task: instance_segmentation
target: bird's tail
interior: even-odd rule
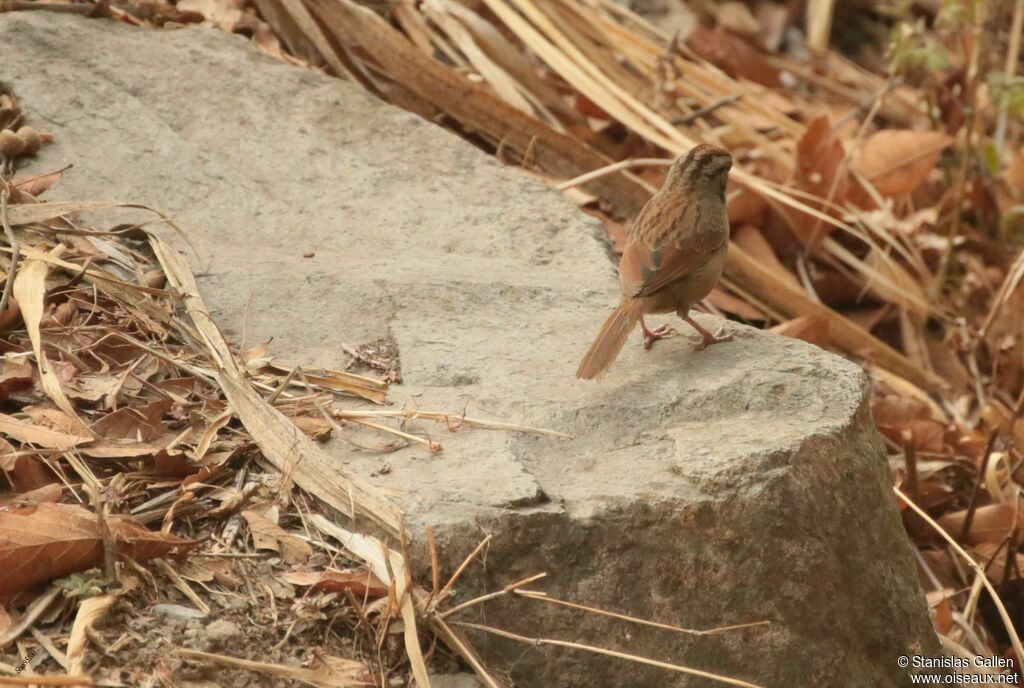
[[[576,374],[576,378],[587,379],[593,379],[602,373],[616,358],[623,346],[628,336],[639,320],[639,310],[626,304],[620,304],[612,312],[606,320],[596,338],[587,351]]]

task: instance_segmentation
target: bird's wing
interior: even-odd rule
[[[728,241],[728,233],[721,230],[721,218],[703,218],[696,214],[685,215],[693,212],[693,208],[677,208],[675,212],[669,210],[661,218],[653,218],[648,205],[637,218],[620,260],[620,281],[624,295],[635,297],[648,296],[680,279],[684,279],[705,264],[710,257]],[[645,232],[644,227],[662,227],[668,230],[659,233]]]

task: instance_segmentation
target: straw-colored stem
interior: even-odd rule
[[[580,650],[665,669],[671,671],[700,677],[743,688],[762,688],[756,684],[684,666],[660,661],[596,646],[555,639],[524,636],[488,626],[464,622],[452,622],[456,625],[489,633],[521,642],[537,647],[546,645]]]

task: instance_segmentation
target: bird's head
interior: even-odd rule
[[[726,150],[707,144],[700,144],[676,160],[671,167],[666,183],[666,188],[672,188],[714,191],[724,199],[724,195],[728,174],[734,159]]]

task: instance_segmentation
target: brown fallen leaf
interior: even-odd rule
[[[7,307],[2,311],[0,311],[0,333],[9,331],[16,328],[22,321],[22,314],[17,299],[12,296],[9,299]]]
[[[309,586],[316,590],[335,592],[351,591],[356,598],[368,597],[373,598],[383,598],[389,594],[389,587],[368,571],[342,571],[334,569],[328,569],[324,571],[295,571],[282,573],[280,578],[286,582],[298,586]]]
[[[8,595],[40,583],[100,565],[103,554],[100,527],[95,514],[75,505],[43,503],[33,506],[0,510],[0,595]],[[110,518],[109,523],[120,551],[139,561],[164,556],[175,550],[188,551],[196,542],[149,530],[126,516]]]
[[[33,365],[26,360],[10,360],[5,358],[0,360],[0,401],[6,401],[14,392],[28,389],[32,387],[33,377]]]
[[[765,86],[776,87],[780,85],[780,70],[770,64],[763,53],[744,39],[721,28],[709,29],[700,28],[692,32],[687,40],[687,45],[702,58],[722,69],[728,76],[741,77]]]
[[[54,186],[61,178],[64,172],[70,169],[70,165],[57,171],[25,178],[17,177],[11,181],[12,190],[11,203],[33,202],[39,196]],[[26,195],[33,198],[25,198]]]
[[[240,512],[248,524],[253,537],[254,545],[257,549],[266,549],[279,553],[286,564],[302,563],[312,554],[312,549],[309,544],[297,536],[287,532],[276,523],[276,510],[267,511],[274,517],[274,521],[265,514],[253,509],[248,509]]]
[[[829,215],[836,215],[835,209],[829,203],[841,206],[847,198],[851,185],[845,162],[846,154],[842,143],[825,114],[810,122],[805,133],[797,143],[796,166],[793,183],[797,188],[822,200],[805,200],[808,205]],[[833,226],[805,213],[799,213],[794,216],[794,228],[800,240],[807,246],[814,246],[834,230]]]
[[[795,275],[780,261],[772,247],[758,228],[752,225],[743,225],[733,233],[733,242],[751,256],[764,268],[770,271],[775,277],[796,287],[803,289]]]
[[[782,335],[803,340],[823,348],[827,347],[830,343],[829,330],[829,323],[828,319],[812,316],[800,316],[770,328],[771,332]]]
[[[170,430],[162,421],[165,414],[170,410],[172,403],[169,399],[163,399],[142,406],[126,407],[103,416],[91,426],[97,436],[109,440],[134,440],[146,442],[168,434]]]
[[[1017,509],[1013,504],[1004,503],[980,506],[976,508],[971,523],[971,527],[966,539],[966,544],[977,545],[983,543],[1001,543],[1018,525],[1020,521]],[[938,523],[950,534],[958,538],[962,530],[968,511],[964,509],[946,514],[937,519]]]
[[[891,197],[909,194],[925,181],[936,164],[942,151],[954,142],[951,136],[941,132],[926,131],[894,130],[880,130],[867,139],[854,157],[852,165],[854,169],[869,180],[883,196]]]

